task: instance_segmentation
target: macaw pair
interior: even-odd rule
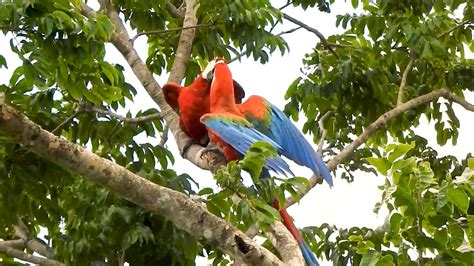
[[[279,109],[260,96],[252,96],[247,100],[240,104],[244,94],[242,87],[232,79],[232,75],[227,65],[223,59],[213,59],[192,85],[183,88],[176,84],[166,84],[163,88],[165,98],[172,107],[179,110],[181,127],[198,144],[207,135],[205,131],[196,132],[194,128],[199,124],[207,128],[207,134],[211,143],[220,147],[228,161],[237,160],[243,157],[251,145],[258,141],[265,141],[273,145],[279,154],[291,159],[299,164],[310,168],[316,175],[321,176],[332,186],[332,177],[324,163],[300,132]],[[297,241],[299,245],[307,265],[319,265],[316,259],[294,225],[285,208],[279,211],[284,224]],[[273,157],[266,160],[265,166],[266,170],[271,170],[277,173],[293,175],[287,163],[280,157]],[[280,204],[274,199],[273,206],[278,209]]]

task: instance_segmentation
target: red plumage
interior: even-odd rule
[[[178,112],[180,121],[180,125],[183,131],[196,143],[204,146],[207,145],[208,139],[206,127],[200,122],[201,116],[210,112],[210,90],[211,82],[199,74],[192,84],[185,87],[173,82],[169,82],[164,85],[162,89],[166,101],[174,110]],[[234,95],[234,101],[240,103],[245,95],[243,88],[236,81],[232,81],[235,88]]]

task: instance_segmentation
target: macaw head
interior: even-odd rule
[[[211,60],[203,71],[202,73],[202,77],[210,82],[214,79],[214,73],[216,65],[220,63],[226,63],[224,59],[222,58],[216,58],[212,60]]]
[[[203,71],[201,75],[203,75],[201,76],[210,82],[210,85],[215,76],[215,70],[217,65],[220,64],[226,64],[226,63],[225,59],[221,58],[216,58],[212,60],[211,60]],[[243,88],[237,81],[233,80],[234,92],[235,99],[236,103],[240,104],[245,96],[245,92]]]

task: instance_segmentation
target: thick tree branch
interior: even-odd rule
[[[168,81],[175,82],[179,84],[185,75],[186,70],[188,61],[191,53],[193,40],[194,40],[195,28],[197,24],[197,20],[196,15],[197,9],[196,0],[186,0],[186,9],[184,21],[183,26],[184,30],[182,30],[176,51],[175,57],[172,68],[170,76]]]
[[[344,160],[350,157],[358,147],[367,141],[369,137],[373,135],[377,130],[383,127],[391,120],[409,110],[419,106],[436,100],[441,97],[453,102],[456,102],[467,110],[474,112],[474,105],[462,98],[453,94],[445,89],[441,89],[416,97],[390,110],[383,114],[366,128],[354,141],[343,149],[338,155],[334,157],[326,164],[330,171],[332,171]],[[302,193],[305,194],[313,187],[317,184],[322,182],[321,177],[313,175],[310,179],[311,187],[306,192]],[[286,202],[286,207],[293,205],[296,201],[292,198],[288,198]]]
[[[305,265],[303,257],[297,242],[293,236],[289,232],[282,222],[278,221],[271,226],[270,231],[265,233],[267,238],[278,251],[285,265],[290,265],[294,266],[301,265]]]
[[[54,266],[60,266],[64,265],[63,263],[53,260],[47,258],[37,257],[14,248],[11,244],[17,244],[15,240],[10,240],[12,241],[0,241],[0,253],[3,253],[11,257],[19,259],[33,263],[41,265]]]
[[[304,28],[305,29],[315,34],[321,41],[324,47],[326,47],[330,52],[336,56],[336,58],[340,58],[339,57],[327,40],[321,32],[320,32],[316,29],[292,17],[285,13],[282,13],[284,18],[289,21]]]
[[[126,169],[87,150],[82,147],[50,133],[42,129],[36,124],[12,108],[0,102],[0,131],[13,139],[34,153],[78,174],[91,181],[104,186],[139,206],[162,215],[169,219],[178,227],[194,236],[197,240],[204,241],[234,257],[243,259],[246,263],[258,265],[280,265],[281,261],[273,254],[256,243],[229,223],[211,214],[202,206],[194,201],[184,194],[155,184],[134,174]],[[11,252],[10,248],[3,251]]]
[[[397,102],[397,106],[401,105],[403,103],[404,99],[403,100],[404,95],[404,91],[406,86],[408,74],[412,70],[416,57],[416,56],[413,52],[411,53],[410,54],[410,59],[402,75],[402,77],[398,93]]]
[[[10,240],[0,241],[1,245],[9,246],[10,247],[15,249],[22,250],[26,248],[27,246],[25,241],[21,239],[16,239],[14,240]]]

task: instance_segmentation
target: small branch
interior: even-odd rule
[[[105,110],[89,104],[85,104],[83,107],[82,112],[92,112],[100,114],[100,115],[112,117],[117,119],[125,123],[138,123],[150,121],[156,119],[161,119],[162,117],[161,113],[156,113],[148,115],[140,116],[133,118],[124,117],[124,116],[115,113],[108,110]]]
[[[276,36],[281,36],[283,35],[292,33],[304,27],[300,26],[297,26],[299,27],[296,27],[292,29],[285,31],[283,31],[277,34]]]
[[[388,111],[380,116],[372,123],[366,127],[362,134],[359,135],[352,143],[347,146],[336,156],[331,159],[327,164],[328,169],[331,171],[335,170],[337,166],[344,160],[350,157],[359,146],[366,142],[368,138],[374,134],[379,129],[385,126],[388,122],[406,111],[427,103],[432,102],[441,97],[453,102],[457,103],[469,111],[474,112],[474,105],[462,98],[453,94],[445,89],[441,89],[416,97]],[[320,177],[313,175],[310,179],[311,187],[302,194],[306,194],[310,189],[322,181]],[[293,205],[296,201],[292,197],[286,199],[286,207]]]
[[[416,56],[412,51],[410,54],[410,59],[402,75],[402,77],[398,93],[397,102],[397,106],[401,105],[403,103],[404,99],[403,100],[404,95],[404,91],[406,86],[408,74],[412,70],[416,57]]]
[[[465,21],[459,24],[457,24],[448,30],[438,35],[437,38],[441,38],[451,33],[457,29],[464,26],[465,25],[474,23],[473,21],[472,21],[469,20]]]
[[[288,0],[286,4],[279,8],[280,11],[284,9],[293,3],[292,2],[291,0]]]
[[[76,116],[83,112],[84,111],[80,108],[77,108],[75,112],[74,110],[74,113],[66,119],[59,125],[50,132],[54,134],[55,134],[60,130],[66,125],[70,123]]]
[[[284,18],[289,21],[300,26],[309,31],[315,34],[321,41],[324,47],[326,47],[330,52],[336,56],[336,58],[340,58],[339,57],[322,33],[317,30],[318,29],[313,28],[302,22],[292,17],[285,13],[282,13]]]
[[[163,131],[161,135],[161,139],[158,145],[162,147],[164,147],[164,146],[166,143],[168,139],[169,127],[169,126],[166,122],[165,125],[163,129]]]
[[[11,257],[37,264],[51,266],[60,266],[64,265],[63,263],[53,260],[45,258],[34,256],[32,255],[16,249],[11,246],[11,241],[0,241],[0,252],[5,254]]]
[[[166,33],[188,29],[194,29],[199,28],[210,27],[214,25],[215,24],[201,24],[197,25],[184,27],[179,27],[170,29],[160,30],[149,31],[145,32],[141,32],[134,36],[131,41],[132,43],[133,44],[138,37],[145,35],[157,35],[161,34]]]
[[[325,139],[327,135],[327,129],[325,129],[324,125],[324,121],[336,113],[334,110],[332,110],[327,112],[319,119],[318,123],[319,129],[319,130],[321,134],[321,138],[319,143],[317,152],[321,157],[323,153],[323,146]]]

